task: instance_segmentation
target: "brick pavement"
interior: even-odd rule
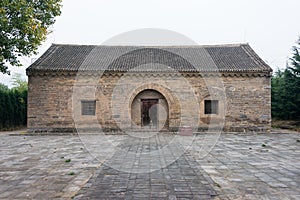
[[[295,132],[283,133],[277,132],[266,134],[261,134],[251,133],[222,135],[217,144],[205,159],[201,159],[194,157],[199,162],[201,162],[201,166],[215,182],[219,187],[216,188],[221,199],[270,199],[274,200],[291,199],[300,199],[300,133]]]
[[[10,136],[6,134],[0,134],[0,199],[42,199],[65,198],[69,198],[75,194],[90,178],[94,170],[99,167],[99,163],[94,161],[90,155],[85,149],[78,137],[72,136]],[[69,160],[70,158],[70,162],[65,162]]]
[[[106,161],[107,165],[103,165],[95,158],[87,150],[78,136],[27,136],[17,132],[18,136],[12,136],[7,133],[0,133],[0,199],[69,199],[73,197],[80,199],[85,199],[102,195],[113,195],[121,197],[141,197],[146,196],[170,199],[175,199],[180,197],[195,198],[199,197],[221,199],[300,199],[300,133],[293,132],[285,133],[269,133],[265,134],[247,133],[239,134],[223,133],[212,150],[204,157],[200,154],[203,143],[203,135],[197,136],[192,145],[184,154],[180,145],[168,145],[171,135],[166,135],[159,141],[153,142],[149,139],[143,139],[142,143],[137,139],[133,143],[126,141],[126,137],[114,136],[106,136],[118,148],[111,151],[104,139],[102,143],[97,142],[103,154],[107,154]],[[143,154],[162,147],[169,147],[152,155],[154,159],[141,159],[137,162],[136,158],[143,158]],[[124,158],[131,155],[136,155],[132,162],[124,162]],[[177,154],[170,154],[175,146]],[[98,189],[99,184],[106,188]],[[127,155],[123,152],[133,152]],[[171,162],[175,157],[175,162]],[[108,187],[111,183],[113,187]]]
[[[145,137],[141,138],[127,137],[119,144],[117,149],[113,156],[108,160],[104,164],[97,172],[96,174],[77,195],[74,199],[179,199],[183,198],[188,199],[210,199],[217,195],[212,186],[213,182],[192,158],[188,152],[184,152],[180,143],[173,143],[169,145],[175,136],[160,134],[149,138]],[[180,137],[180,140],[189,140],[194,138],[188,137]]]

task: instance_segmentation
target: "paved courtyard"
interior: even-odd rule
[[[76,136],[65,136],[61,135],[53,136],[30,136],[21,131],[12,133],[0,133],[0,199],[132,199],[300,199],[300,133],[292,132],[284,133],[277,131],[265,134],[249,133],[222,133],[219,137],[217,133],[200,134],[196,136],[179,136],[165,133],[157,134],[133,133],[125,136],[115,135],[108,136],[91,134]]]

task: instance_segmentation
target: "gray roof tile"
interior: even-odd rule
[[[27,72],[42,71],[108,71],[125,72],[129,71],[136,72],[162,72],[172,70],[183,72],[212,72],[216,71],[225,72],[271,72],[272,70],[252,49],[248,44],[225,45],[205,46],[103,46],[81,45],[67,45],[53,44],[37,61],[27,68]]]

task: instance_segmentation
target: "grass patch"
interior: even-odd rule
[[[28,128],[25,126],[17,126],[15,127],[4,127],[0,128],[0,131],[16,131]],[[26,131],[22,131],[21,133],[20,131],[20,134],[27,133]]]
[[[300,132],[300,121],[290,120],[279,120],[273,119],[272,122],[272,126],[273,128],[286,129]]]

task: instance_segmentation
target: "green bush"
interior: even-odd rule
[[[27,122],[27,84],[24,80],[22,87],[18,86],[18,85],[10,89],[5,85],[0,83],[0,130],[11,130],[15,128],[20,127],[26,126]],[[24,82],[26,83],[26,87],[24,87]]]

